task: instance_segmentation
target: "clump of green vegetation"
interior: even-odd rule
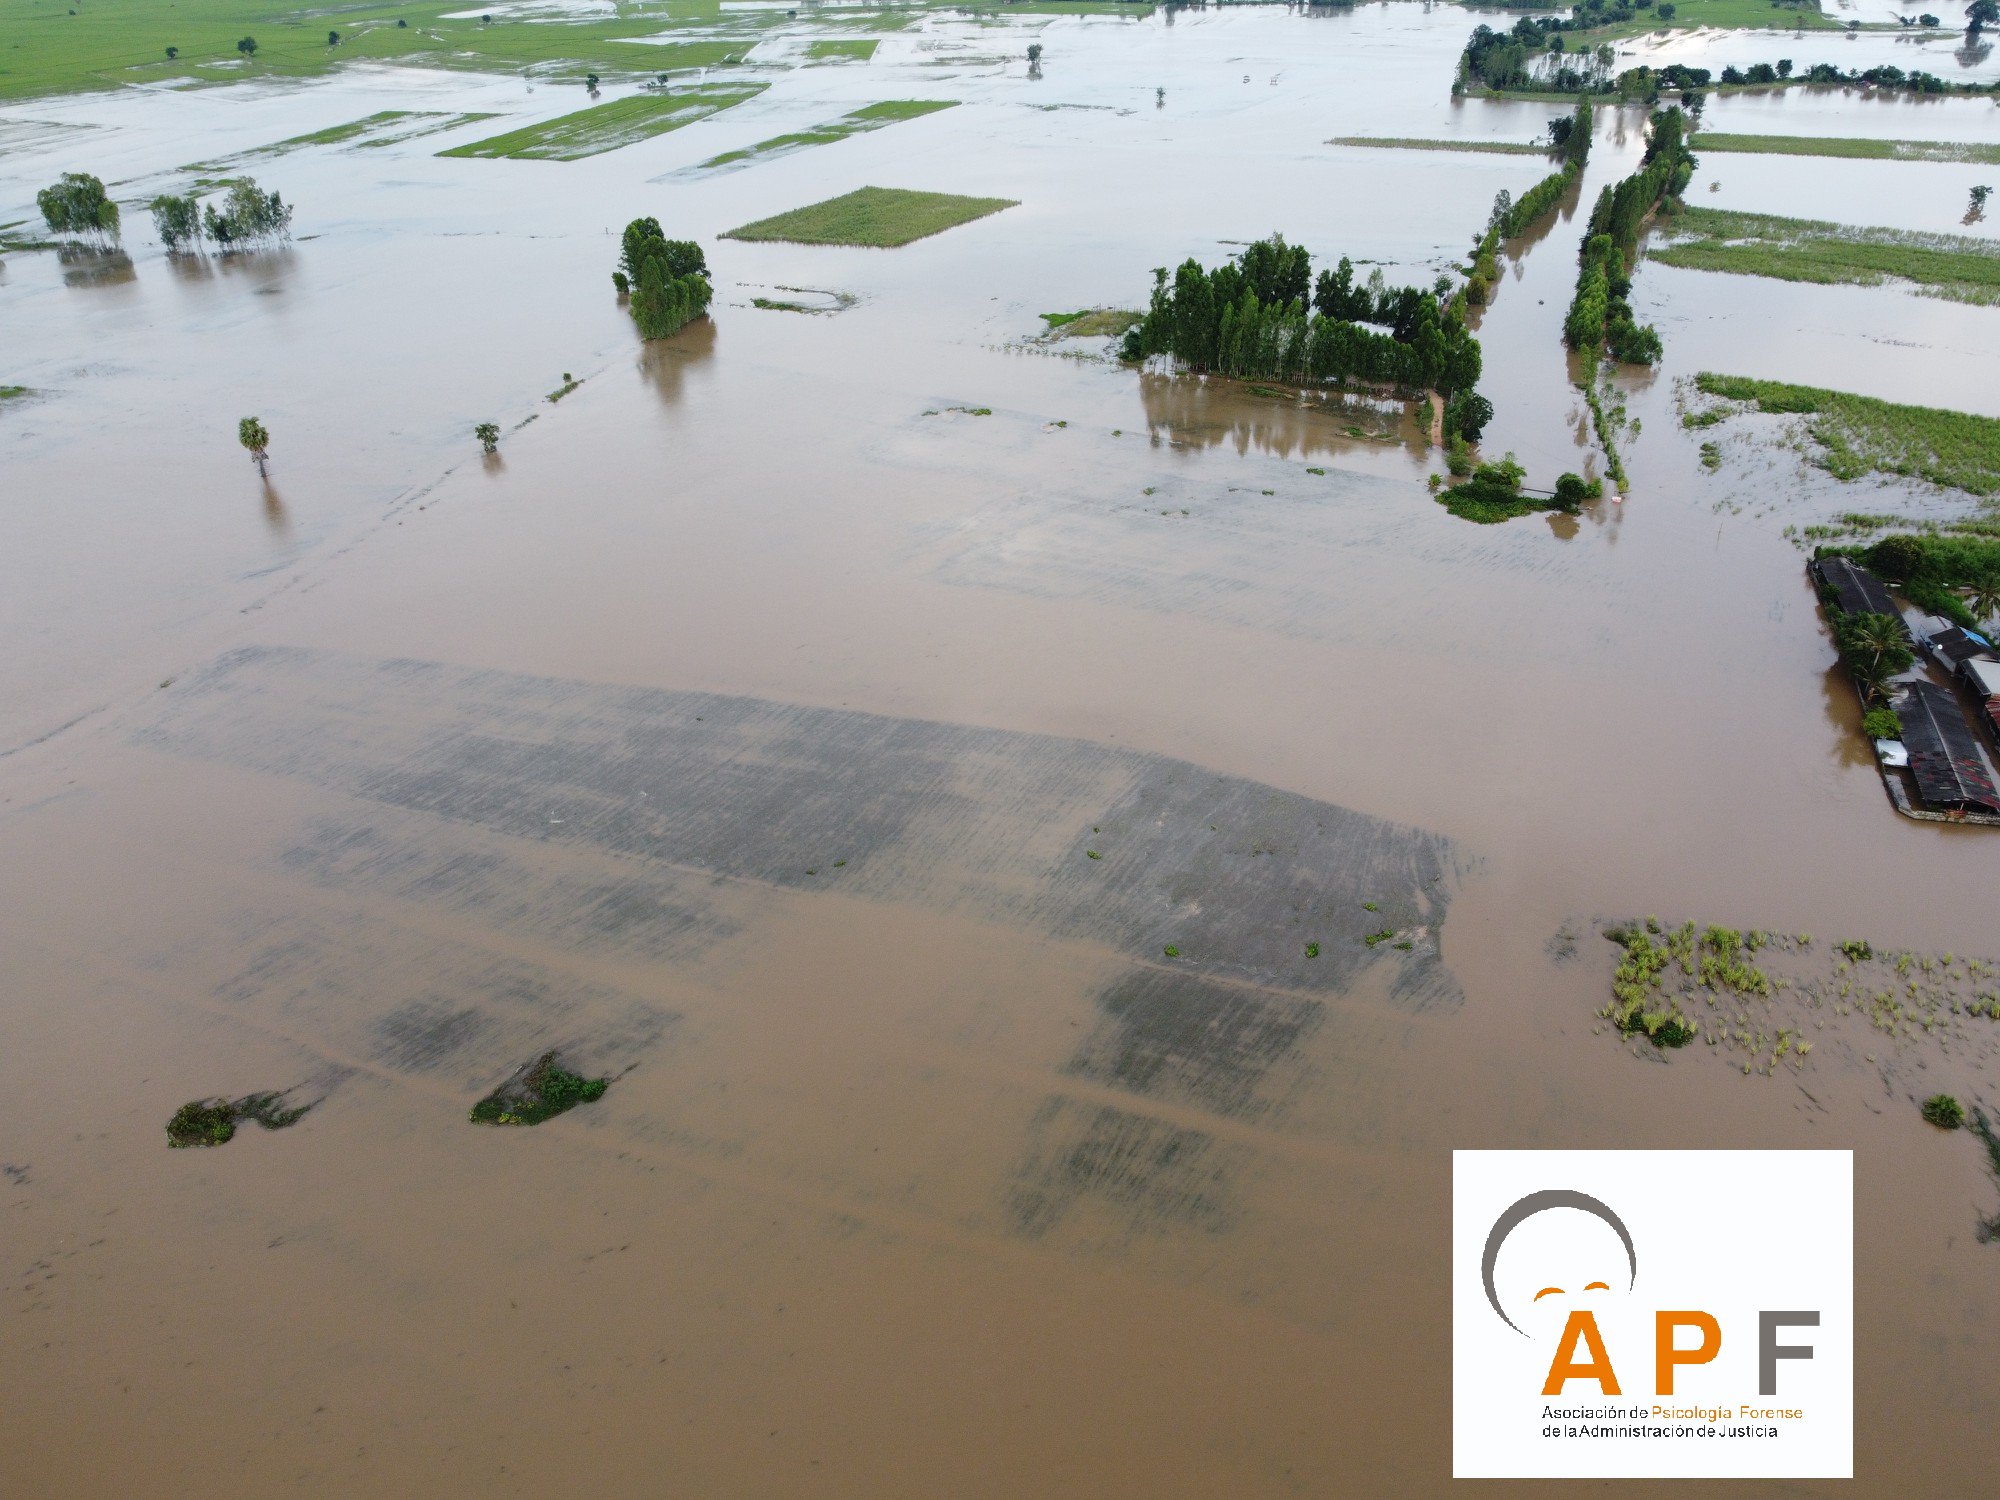
[[[1310,959],[1319,957],[1320,952],[1320,944],[1316,941],[1308,941],[1305,946],[1305,956]]]
[[[1966,1113],[1962,1104],[1955,1096],[1941,1093],[1924,1100],[1920,1107],[1920,1112],[1925,1121],[1940,1129],[1952,1131],[1962,1128],[1966,1121]]]
[[[713,292],[703,251],[695,241],[668,240],[656,218],[646,217],[630,221],[623,234],[621,259],[613,281],[621,292],[631,287],[629,309],[644,339],[651,340],[667,337],[707,311]]]
[[[1987,523],[1961,523],[1965,529],[1957,534],[1938,531],[1886,535],[1866,547],[1826,547],[1821,554],[1857,556],[1873,571],[1897,584],[1916,605],[1969,629],[1982,630],[1985,622],[2000,617],[2000,539],[1982,532]]]
[[[2000,492],[2000,419],[1933,408],[1902,405],[1844,392],[1705,372],[1696,375],[1695,386],[1705,394],[1743,403],[1761,412],[1809,417],[1805,430],[1819,447],[1818,464],[1839,479],[1856,480],[1872,472],[1914,477],[1983,497]]]
[[[722,238],[750,241],[782,241],[805,244],[898,247],[1017,205],[1015,200],[870,187],[729,230]]]
[[[233,1138],[237,1121],[244,1119],[253,1120],[267,1129],[283,1129],[295,1123],[307,1113],[311,1105],[285,1107],[283,1092],[259,1092],[234,1101],[219,1097],[192,1101],[181,1106],[167,1124],[166,1131],[170,1148],[217,1147]]]
[[[1652,258],[1672,266],[1819,284],[1879,285],[1891,279],[1911,282],[1928,295],[1979,305],[2000,304],[2000,244],[1981,238],[1832,223],[1693,207],[1672,220],[1673,240],[1648,252]]]
[[[1362,903],[1364,910],[1372,912],[1379,910],[1379,903],[1371,901]]]
[[[1121,336],[1142,320],[1142,315],[1128,310],[1094,309],[1068,313],[1046,313],[1039,315],[1048,326],[1048,335],[1058,338]]]
[[[683,127],[756,96],[769,85],[759,82],[698,85],[631,95],[440,152],[439,156],[469,158],[510,158],[555,161],[572,161],[615,150]]]
[[[558,402],[579,387],[582,382],[573,378],[570,372],[563,372],[562,383],[558,388],[547,395],[546,399],[551,403]]]
[[[1383,929],[1365,936],[1363,940],[1368,947],[1372,948],[1395,937],[1395,929]]]
[[[1892,709],[1884,707],[1868,710],[1862,717],[1862,732],[1867,738],[1878,740],[1899,740],[1901,735],[1901,727],[1898,717]]]
[[[490,456],[497,453],[498,442],[501,434],[499,426],[491,422],[481,422],[474,427],[474,435],[481,444],[484,453]]]
[[[599,1100],[608,1089],[609,1078],[589,1079],[558,1066],[554,1051],[546,1053],[520,1070],[472,1107],[468,1118],[474,1123],[501,1125],[537,1125],[578,1105]]]
[[[1719,443],[1712,441],[1705,441],[1700,446],[1700,461],[1705,469],[1713,472],[1719,469],[1722,461],[1722,455]]]
[[[2000,163],[2000,145],[1982,143],[1721,133],[1704,131],[1699,138],[1704,151],[1933,162]]]
[[[1166,957],[1170,958],[1179,957],[1182,951],[1175,945],[1168,944],[1164,947],[1163,952]]]
[[[1437,497],[1455,517],[1482,524],[1494,524],[1534,512],[1556,510],[1573,513],[1586,501],[1602,495],[1601,481],[1586,481],[1572,472],[1560,476],[1551,496],[1526,495],[1520,490],[1525,471],[1511,453],[1496,461],[1477,465],[1463,482],[1444,489]]]
[[[1848,939],[1836,943],[1836,950],[1851,962],[1859,962],[1872,959],[1874,955],[1871,944],[1865,940]]]

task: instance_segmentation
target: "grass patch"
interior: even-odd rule
[[[1046,313],[1039,315],[1048,326],[1048,333],[1055,338],[1120,336],[1144,319],[1142,314],[1130,311],[1107,309],[1096,309],[1067,313]]]
[[[867,105],[829,122],[721,154],[700,164],[694,171],[699,172],[744,166],[826,144],[954,107],[958,100],[893,100]]]
[[[879,45],[879,38],[855,38],[851,39],[824,39],[811,42],[807,48],[806,55],[810,61],[869,61]]]
[[[1883,139],[1812,137],[1702,132],[1693,143],[1701,152],[1776,154],[1873,160],[2000,164],[2000,144]]]
[[[730,230],[721,237],[743,241],[780,241],[806,244],[898,247],[1017,205],[1017,201],[865,186],[847,194]]]
[[[701,85],[628,96],[437,153],[441,156],[565,161],[581,159],[621,148],[667,133],[740,103],[762,92],[769,85],[758,82]]]
[[[283,1129],[295,1123],[313,1106],[284,1107],[282,1092],[261,1092],[233,1101],[220,1097],[192,1101],[180,1107],[165,1127],[171,1148],[218,1147],[233,1138],[237,1122],[244,1119],[253,1120],[268,1129]]]
[[[8,400],[22,397],[28,394],[30,388],[20,385],[0,385],[0,401]]]
[[[1388,149],[1548,156],[1553,148],[1541,144],[1479,139],[1442,139],[1345,136],[1330,139],[1326,144]]]
[[[2000,242],[1968,237],[1831,223],[1691,207],[1671,221],[1671,242],[1649,251],[1649,257],[1672,266],[1821,284],[1879,285],[1893,279],[1915,283],[1924,294],[1979,305],[2000,305]]]
[[[1961,412],[1892,403],[1865,396],[1798,385],[1702,372],[1695,377],[1696,387],[1707,395],[1744,403],[1760,412],[1807,417],[1806,431],[1820,448],[1815,462],[1838,478],[1852,481],[1873,472],[1915,478],[1982,497],[2000,492],[2000,420]]]
[[[1966,1120],[1966,1113],[1962,1104],[1954,1095],[1938,1094],[1926,1099],[1920,1106],[1920,1113],[1926,1122],[1940,1129],[1954,1131],[1963,1127]]]
[[[608,1088],[609,1078],[589,1079],[558,1066],[555,1052],[548,1052],[520,1070],[472,1107],[468,1118],[475,1124],[533,1126],[582,1104],[599,1100]]]

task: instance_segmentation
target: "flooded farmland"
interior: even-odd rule
[[[1400,401],[1134,369],[1041,315],[1145,307],[1155,266],[1218,262],[1270,232],[1401,285],[1457,272],[1493,205],[1552,171],[1546,156],[1328,145],[1335,136],[1529,142],[1568,106],[1450,95],[1472,14],[1446,5],[908,18],[866,58],[807,65],[813,12],[761,39],[740,71],[770,86],[682,127],[569,161],[437,155],[583,109],[583,89],[533,77],[359,63],[327,75],[35,98],[0,108],[0,222],[26,221],[59,171],[95,171],[125,208],[125,247],[0,255],[0,577],[0,1325],[0,1441],[20,1494],[669,1492],[693,1496],[1436,1495],[1450,1479],[1450,1151],[1465,1148],[1852,1148],[1855,1152],[1855,1479],[1790,1492],[1973,1495],[1994,1471],[1997,1183],[1976,1141],[1922,1124],[1923,1094],[2000,1107],[1986,1039],[1942,1046],[1825,1012],[1830,1042],[1768,1070],[1625,1043],[1602,1018],[1617,950],[1599,931],[1643,915],[1999,959],[2000,832],[1912,823],[1890,807],[1791,530],[1861,511],[1946,519],[1979,503],[1908,479],[1834,480],[1765,417],[1684,430],[1687,380],[1713,370],[2000,417],[2000,312],[1877,286],[1820,285],[1639,264],[1631,297],[1665,357],[1616,374],[1627,485],[1580,508],[1472,526],[1436,502],[1425,414]],[[1562,333],[1591,202],[1641,161],[1645,108],[1603,103],[1581,183],[1509,252],[1476,326],[1494,415],[1480,450],[1516,453],[1537,485],[1606,468]],[[1960,222],[1989,165],[1710,154],[1687,191],[1699,206],[1992,238],[1996,219]],[[213,162],[391,112],[447,123],[287,148],[248,167],[296,208],[290,244],[243,255],[168,256],[142,207]],[[1821,91],[1710,96],[1708,130],[1978,143],[2000,139],[1994,101]],[[1013,200],[1016,206],[896,249],[735,242],[724,231],[868,185]],[[716,290],[709,317],[643,344],[609,282],[625,222],[644,214],[705,247]],[[472,1102],[552,1049],[606,1093],[535,1131],[473,1128]],[[273,1090],[313,1107],[295,1126],[169,1152],[160,1129],[183,1101]],[[1888,35],[1674,40],[1659,61],[1894,58]],[[952,107],[724,172],[698,167],[892,99]],[[234,439],[251,411],[271,430],[265,479]]]

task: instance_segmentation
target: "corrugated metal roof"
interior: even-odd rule
[[[2000,813],[2000,789],[1996,789],[1991,769],[1955,694],[1929,681],[1911,681],[1895,705],[1919,793],[1926,804],[1936,807]]]
[[[1960,669],[1977,695],[1983,699],[1992,699],[2000,696],[2000,660],[1973,658],[1962,663]]]
[[[1885,585],[1874,575],[1843,556],[1816,560],[1812,566],[1816,576],[1834,592],[1839,606],[1846,613],[1878,613],[1901,619],[1901,613]]]

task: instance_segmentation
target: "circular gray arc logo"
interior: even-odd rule
[[[1632,1285],[1636,1283],[1636,1253],[1631,1235],[1618,1214],[1598,1198],[1576,1190],[1550,1189],[1528,1194],[1512,1204],[1496,1219],[1485,1242],[1482,1266],[1482,1276],[1485,1293],[1496,1314],[1518,1333],[1527,1336],[1506,1314],[1499,1301],[1494,1283],[1494,1272],[1498,1254],[1507,1235],[1527,1218],[1542,1211],[1561,1208],[1575,1209],[1599,1217],[1617,1233],[1627,1252]]]

